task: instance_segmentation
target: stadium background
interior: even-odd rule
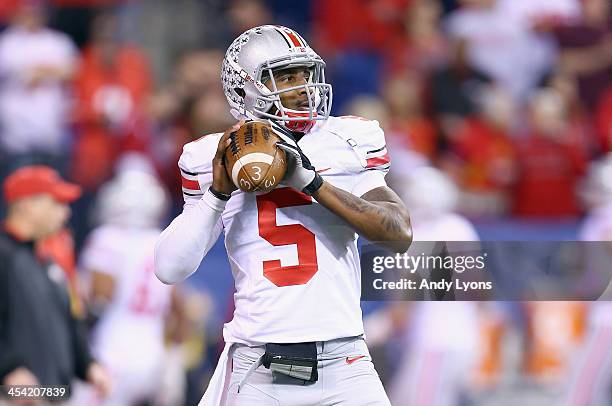
[[[353,114],[379,120],[384,129],[391,152],[393,187],[401,191],[403,176],[421,164],[433,165],[446,173],[461,190],[458,211],[472,220],[482,240],[576,240],[581,221],[588,209],[581,203],[579,190],[591,163],[604,158],[612,147],[612,37],[609,1],[603,0],[317,0],[294,2],[278,0],[125,0],[71,0],[39,1],[3,0],[0,5],[0,25],[10,27],[14,12],[44,4],[49,26],[68,35],[75,46],[78,69],[66,83],[70,97],[62,99],[68,112],[60,139],[47,143],[16,140],[10,132],[0,130],[2,142],[0,176],[26,163],[48,163],[85,188],[85,196],[74,205],[71,226],[77,256],[89,231],[93,228],[96,196],[101,186],[113,176],[116,163],[128,152],[146,156],[171,195],[172,203],[164,225],[181,210],[182,201],[177,160],[184,144],[207,133],[221,131],[233,123],[220,85],[219,70],[224,50],[236,35],[251,27],[271,23],[286,25],[300,32],[327,63],[327,76],[334,89],[333,115]],[[479,332],[484,349],[468,400],[481,403],[512,399],[541,404],[568,378],[570,361],[583,342],[588,305],[572,303],[488,303]],[[221,347],[221,324],[231,316],[232,281],[222,241],[218,242],[204,261],[201,270],[185,283],[185,291],[194,297],[194,341],[200,341],[189,364],[193,400],[204,387]],[[378,369],[387,384],[399,367],[392,361],[406,351],[403,332],[410,329],[408,311],[385,303],[364,303],[365,314],[396,323],[375,351]],[[550,325],[537,318],[541,312],[555,319],[554,330],[568,339],[549,342],[536,330]],[[11,98],[11,91],[3,86],[9,79],[0,65],[0,98]],[[30,111],[32,120],[41,119],[37,111]],[[597,59],[597,63],[581,63],[586,59]]]

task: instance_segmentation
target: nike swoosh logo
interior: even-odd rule
[[[360,359],[364,358],[366,356],[364,355],[359,355],[361,356],[350,357],[346,357],[346,363],[350,365],[351,364],[355,362]]]
[[[329,167],[324,169],[318,170],[315,172],[320,173],[321,173],[329,170],[333,168]]]

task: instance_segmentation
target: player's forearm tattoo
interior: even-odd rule
[[[345,193],[338,189],[332,189],[332,192],[342,203],[344,205],[352,210],[357,211],[361,213],[366,213],[372,209],[369,203],[361,199],[356,199],[355,196]]]
[[[393,208],[380,205],[376,203],[386,204],[390,202],[369,202],[361,198],[358,198],[339,189],[333,188],[329,191],[347,208],[351,210],[365,215],[373,220],[377,219],[383,228],[386,239],[401,239],[405,232],[405,228],[409,227],[399,211],[393,210]]]
[[[380,222],[386,231],[394,233],[399,233],[398,234],[402,232],[402,226],[404,223],[400,217],[398,213],[394,213],[391,209],[387,208],[386,209],[380,208],[381,216]]]

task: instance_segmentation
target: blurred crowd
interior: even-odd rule
[[[385,131],[392,162],[389,184],[408,202],[420,240],[478,240],[478,230],[469,222],[567,220],[577,223],[591,209],[590,220],[601,225],[601,206],[612,206],[612,150],[612,7],[609,0],[314,0],[295,2],[276,0],[2,0],[0,10],[0,180],[21,165],[48,164],[83,189],[83,195],[73,206],[70,232],[48,244],[69,271],[82,270],[82,288],[74,287],[74,297],[85,297],[97,318],[109,309],[118,266],[137,267],[125,247],[140,247],[151,234],[117,231],[114,226],[154,230],[182,209],[180,175],[176,165],[184,144],[206,134],[222,131],[233,123],[218,76],[225,49],[236,36],[250,27],[271,23],[285,24],[300,32],[327,63],[326,74],[334,90],[333,115],[356,115],[378,120]],[[440,405],[474,401],[501,405],[487,390],[496,387],[502,398],[519,386],[526,390],[522,402],[542,402],[569,379],[568,367],[588,338],[590,305],[575,303],[535,303],[531,304],[439,306],[381,306],[368,318],[373,344],[379,339],[381,374],[395,399],[407,399],[402,389],[423,388],[423,397],[403,404],[433,404],[427,396],[440,384],[449,395]],[[158,301],[149,302],[147,283],[125,282],[139,293],[138,313],[153,312],[159,319],[172,309],[176,317],[163,321],[182,333],[163,337],[159,325],[150,328],[158,344],[165,340],[184,347],[178,364],[175,350],[163,355],[158,347],[148,350],[193,372],[185,381],[169,367],[164,388],[184,388],[187,405],[197,399],[215,362],[219,337],[205,337],[206,323],[213,319],[215,332],[231,312],[201,290],[182,286],[183,294],[160,290]],[[98,355],[110,366],[121,364],[130,350],[109,350],[106,342],[120,341],[109,317],[94,335]],[[448,326],[434,320],[454,314],[464,337],[444,341]],[[144,376],[160,364],[117,375]],[[609,229],[581,239],[612,239]],[[466,395],[463,375],[470,377],[471,398]],[[166,390],[168,405],[180,396]],[[141,255],[142,268],[150,270],[145,253]],[[398,351],[411,361],[396,363]],[[399,377],[412,384],[403,386],[393,379]],[[462,373],[477,364],[474,374]],[[416,338],[407,331],[425,332]],[[76,254],[66,253],[74,243]],[[439,383],[431,376],[444,376]]]
[[[278,1],[238,0],[229,2],[196,0],[166,1],[17,0],[5,2],[0,14],[5,26],[0,43],[0,114],[3,172],[29,161],[49,163],[87,190],[82,212],[86,212],[93,195],[113,173],[117,159],[125,152],[140,152],[149,158],[174,199],[174,212],[181,206],[175,165],[183,144],[206,133],[219,131],[232,122],[219,82],[219,68],[225,47],[240,31],[272,21],[290,25],[303,32],[327,63],[327,74],[334,87],[334,114],[356,114],[379,120],[396,157],[411,155],[412,159],[397,159],[393,171],[401,174],[424,162],[444,170],[460,188],[459,210],[473,218],[578,218],[585,210],[577,197],[577,188],[590,162],[604,156],[612,147],[612,36],[610,32],[610,2],[603,0],[512,1],[504,0],[429,1],[425,0],[343,0],[331,2],[313,0],[293,5]],[[87,221],[75,219],[81,240]]]

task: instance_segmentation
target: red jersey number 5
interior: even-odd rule
[[[274,246],[281,246],[295,244],[297,248],[298,265],[282,266],[280,260],[269,260],[263,261],[263,275],[278,287],[306,284],[318,270],[315,235],[301,224],[277,225],[276,220],[276,209],[280,208],[312,204],[312,198],[291,188],[278,188],[266,194],[257,196],[258,219],[259,235]]]

